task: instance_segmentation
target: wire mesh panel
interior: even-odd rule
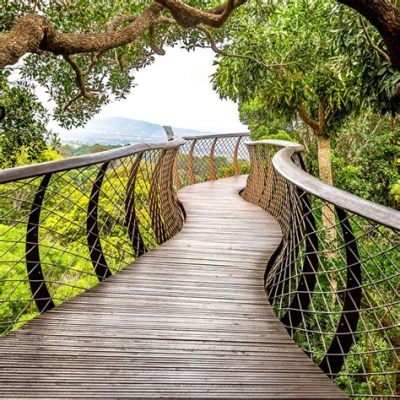
[[[249,148],[252,164],[252,170],[243,196],[249,201],[262,207],[276,217],[281,226],[283,237],[281,244],[271,259],[266,270],[265,281],[268,297],[276,313],[299,346],[344,390],[354,398],[400,398],[399,362],[400,358],[400,251],[400,213],[363,200],[322,183],[305,173],[298,146],[282,142],[264,141],[250,143]]]
[[[183,213],[178,203],[172,179],[173,168],[181,139],[161,145],[146,145],[132,146],[95,155],[0,172],[0,333],[4,334],[39,314],[57,306],[119,271],[138,257],[174,236],[183,226]]]
[[[249,157],[245,142],[249,137],[247,133],[241,134],[227,134],[193,137],[185,137],[186,143],[180,149],[179,155],[174,170],[174,177],[175,185],[179,188],[193,184],[237,175],[236,176],[249,173],[250,167]]]

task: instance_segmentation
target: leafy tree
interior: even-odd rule
[[[318,143],[319,176],[324,182],[332,184],[331,151],[331,139],[349,113],[360,108],[362,102],[359,93],[360,72],[354,66],[354,42],[350,40],[354,33],[346,29],[346,20],[354,18],[349,11],[331,1],[321,0],[310,2],[302,0],[291,0],[270,8],[267,21],[263,24],[251,17],[244,21],[239,29],[232,33],[232,42],[229,46],[229,50],[242,55],[246,50],[258,55],[258,62],[231,57],[225,57],[219,64],[218,70],[214,78],[215,86],[223,97],[228,97],[263,108],[269,116],[292,121],[298,117],[310,127]],[[324,214],[326,227],[334,225],[334,211],[326,207]]]
[[[168,0],[133,2],[96,0],[60,1],[44,2],[23,0],[18,2],[0,0],[0,5],[4,15],[0,22],[0,30],[8,32],[0,36],[0,69],[16,63],[23,56],[27,54],[21,67],[21,75],[23,79],[37,82],[45,88],[57,105],[53,115],[65,128],[84,123],[99,110],[101,106],[111,101],[124,98],[134,85],[134,74],[137,69],[145,66],[152,62],[155,54],[164,54],[163,46],[173,44],[185,38],[189,45],[190,39],[184,29],[203,24],[217,27],[224,23],[234,9],[242,4],[245,0],[231,0],[221,5],[219,1],[209,1],[207,10],[203,9],[201,1],[193,1],[190,6],[178,0]]]
[[[18,159],[21,155],[25,155],[26,161],[31,162],[40,158],[44,151],[48,148],[48,144],[56,145],[56,135],[47,129],[48,118],[46,110],[39,101],[34,93],[33,86],[26,83],[21,83],[13,85],[8,84],[5,80],[6,73],[4,71],[0,73],[0,101],[7,110],[1,123],[0,136],[1,141],[0,150],[0,167],[11,167],[18,164]]]

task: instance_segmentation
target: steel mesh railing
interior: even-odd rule
[[[66,160],[0,171],[0,333],[5,333],[41,313],[70,299],[119,271],[138,257],[174,236],[183,226],[183,211],[178,203],[172,177],[174,163],[179,147],[185,141],[178,139],[165,144],[130,146],[108,152]]]
[[[190,184],[245,173],[249,168],[249,158],[244,141],[246,134],[226,135],[202,136],[184,139],[177,138],[162,144],[128,146],[107,152],[48,163],[0,171],[0,334],[4,334],[40,314],[72,298],[121,270],[140,256],[173,237],[182,228],[185,212],[177,197],[177,189]]]
[[[354,398],[400,398],[399,362],[400,358],[400,331],[399,327],[400,309],[400,235],[400,213],[361,199],[323,183],[305,173],[300,153],[302,147],[291,143],[268,140],[248,143],[252,166],[252,170],[242,197],[265,209],[277,219],[282,229],[282,242],[267,266],[265,280],[267,295],[275,312],[299,346],[347,393]]]
[[[248,151],[245,142],[250,136],[246,133],[224,134],[203,136],[189,137],[184,138],[186,142],[180,149],[174,170],[174,181],[177,188],[212,180],[234,176],[248,174],[250,170],[250,163]]]

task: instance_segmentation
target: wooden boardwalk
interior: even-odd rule
[[[92,290],[28,323],[21,329],[0,340],[0,397],[5,398],[161,398],[273,398],[303,398],[333,399],[347,398],[292,341],[268,304],[263,287],[263,275],[266,262],[280,241],[280,229],[276,222],[261,209],[244,201],[237,193],[244,184],[244,178],[230,178],[184,188],[179,194],[189,217],[183,229],[175,238],[140,258],[136,263]]]

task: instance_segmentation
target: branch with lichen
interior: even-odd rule
[[[70,105],[80,98],[83,97],[90,100],[94,100],[96,98],[96,94],[86,87],[84,79],[84,74],[79,66],[75,60],[69,55],[63,55],[64,60],[70,65],[75,74],[75,81],[80,92],[80,93],[70,100],[64,108],[64,111],[69,109]]]

